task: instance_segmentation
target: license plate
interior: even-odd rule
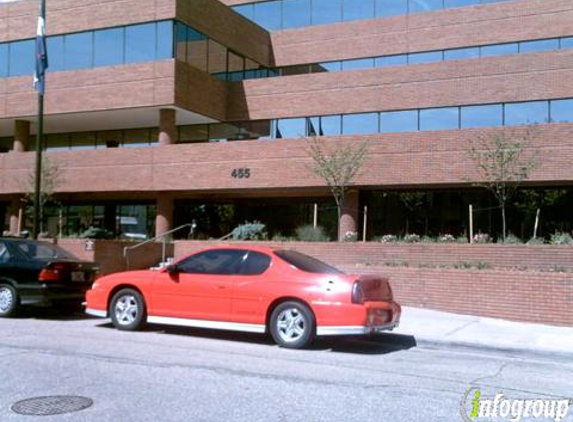
[[[71,273],[71,277],[72,281],[77,282],[81,282],[85,281],[85,274],[86,273],[77,271],[78,272],[73,272]]]

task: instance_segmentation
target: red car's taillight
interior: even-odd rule
[[[363,304],[364,302],[364,292],[360,281],[358,280],[354,282],[352,289],[352,303],[359,304]]]
[[[48,282],[59,281],[63,280],[63,274],[65,266],[61,264],[52,264],[47,267],[41,270],[38,277],[39,281]]]

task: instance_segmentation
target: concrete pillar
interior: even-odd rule
[[[157,209],[155,229],[155,236],[159,236],[173,228],[173,199],[170,195],[163,193],[159,193],[157,197],[157,201],[156,205]]]
[[[8,209],[9,221],[9,231],[11,235],[19,235],[19,230],[18,223],[20,206],[21,206],[19,199],[13,199]]]
[[[24,152],[29,150],[30,128],[30,122],[23,120],[16,120],[15,122],[14,137],[13,150],[17,152]]]
[[[339,241],[342,241],[347,232],[357,232],[358,219],[359,215],[359,191],[355,190],[349,190],[345,195],[344,203],[342,205],[341,214],[339,224]]]
[[[159,137],[159,145],[167,145],[171,144],[176,143],[177,139],[176,115],[176,111],[172,109],[161,109],[160,112]]]

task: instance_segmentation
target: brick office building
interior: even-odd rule
[[[47,78],[45,131],[48,162],[57,169],[56,199],[60,205],[46,212],[47,230],[72,235],[96,224],[128,237],[144,237],[200,217],[207,235],[222,234],[221,222],[256,218],[268,223],[276,233],[308,220],[312,203],[321,202],[321,219],[333,215],[324,182],[308,171],[309,158],[304,137],[315,136],[328,145],[367,140],[369,147],[368,159],[347,198],[340,230],[360,230],[362,205],[369,205],[370,236],[400,225],[402,214],[390,192],[423,191],[426,214],[424,225],[438,232],[464,230],[468,202],[488,202],[472,186],[475,174],[467,155],[467,140],[499,128],[537,123],[536,135],[530,144],[539,162],[527,183],[531,188],[563,188],[570,201],[573,176],[573,3],[569,0],[288,0],[251,2],[242,0],[97,0],[49,0],[47,6],[49,73]],[[31,85],[37,12],[37,2],[24,0],[0,4],[0,224],[15,233],[22,199],[35,158],[36,94]],[[570,230],[567,207],[561,223]]]

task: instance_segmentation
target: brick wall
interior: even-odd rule
[[[468,314],[522,321],[569,326],[573,325],[573,247],[545,245],[477,245],[431,244],[327,243],[305,243],[256,242],[260,245],[294,249],[314,256],[349,272],[382,274],[390,278],[397,300],[404,305]],[[175,259],[209,246],[230,244],[226,242],[179,241],[175,245]],[[451,267],[461,263],[471,264],[472,269],[455,269]],[[476,270],[478,263],[488,264],[490,269]],[[428,266],[442,266],[445,268],[432,268]],[[557,268],[563,272],[552,272]]]

